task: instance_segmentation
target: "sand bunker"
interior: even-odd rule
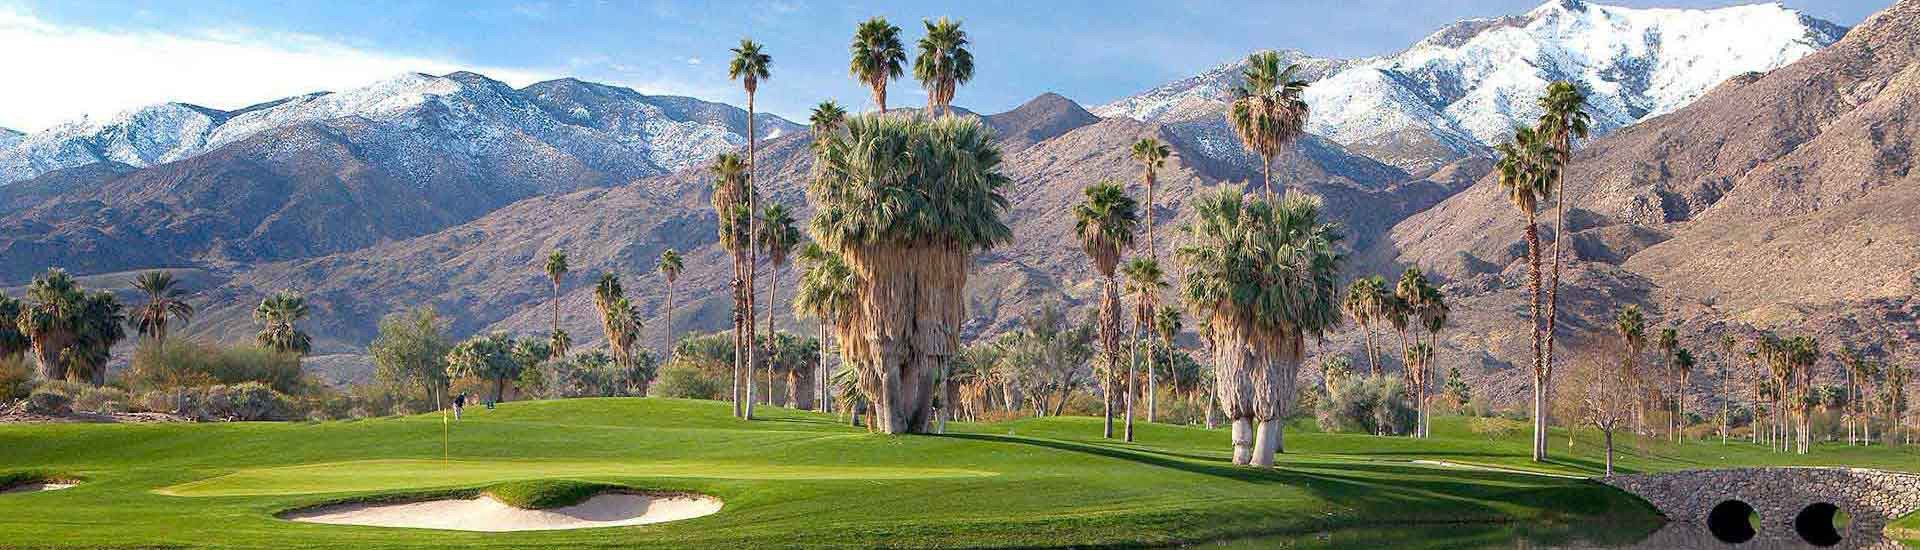
[[[79,485],[75,482],[61,481],[46,481],[21,484],[3,488],[0,488],[0,494],[24,493],[61,490],[71,488]]]
[[[619,492],[601,493],[573,506],[543,510],[518,509],[485,495],[473,498],[386,504],[347,504],[327,506],[285,513],[280,517],[293,521],[332,524],[492,532],[576,529],[640,525],[688,519],[713,514],[722,508],[722,501],[708,496],[675,494],[651,495]]]

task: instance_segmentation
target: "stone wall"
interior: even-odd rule
[[[1763,532],[1772,531],[1777,525],[1792,533],[1794,519],[1804,508],[1817,503],[1830,503],[1852,516],[1851,531],[1879,533],[1892,520],[1920,510],[1920,475],[1851,468],[1751,468],[1744,469],[1700,470],[1652,474],[1619,475],[1599,479],[1603,482],[1643,498],[1672,521],[1703,525],[1714,507],[1728,500],[1739,500],[1753,507],[1766,527]]]

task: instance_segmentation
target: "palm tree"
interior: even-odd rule
[[[146,296],[146,302],[137,310],[134,321],[139,334],[150,337],[156,345],[163,345],[167,335],[170,321],[176,319],[182,324],[189,323],[196,309],[184,300],[186,292],[169,271],[150,271],[140,274],[132,286]]]
[[[812,241],[803,246],[799,255],[803,268],[792,306],[796,313],[818,319],[824,328],[823,335],[838,341],[842,362],[853,372],[867,372],[873,370],[853,367],[858,363],[865,362],[869,351],[866,338],[856,332],[864,327],[859,293],[862,286],[860,278],[840,256]],[[823,350],[831,346],[824,337],[821,345]]]
[[[887,87],[890,80],[902,76],[906,55],[899,36],[901,30],[882,17],[874,17],[858,25],[850,49],[851,56],[850,74],[872,91],[874,103],[880,113],[886,112]]]
[[[637,310],[625,294],[623,286],[618,275],[605,272],[596,284],[594,291],[594,303],[599,313],[604,337],[608,343],[609,351],[617,365],[624,368],[630,365],[632,346],[639,327]]]
[[[1430,437],[1430,423],[1431,417],[1428,406],[1429,399],[1426,395],[1428,388],[1425,381],[1435,370],[1431,364],[1434,351],[1438,349],[1437,337],[1439,332],[1445,328],[1449,321],[1450,309],[1441,290],[1428,283],[1422,282],[1425,286],[1420,300],[1419,315],[1421,325],[1428,332],[1428,338],[1420,369],[1422,380],[1419,390],[1422,396],[1419,403],[1421,420],[1419,431],[1421,437]]]
[[[548,342],[547,344],[551,359],[563,359],[567,356],[572,344],[572,340],[570,334],[563,329],[550,333]]]
[[[283,290],[263,300],[254,312],[255,319],[262,323],[262,328],[255,338],[261,346],[283,353],[305,354],[311,351],[311,337],[297,327],[297,323],[310,315],[310,308],[304,296],[291,290]]]
[[[447,355],[447,373],[449,377],[471,377],[481,379],[493,384],[491,403],[497,403],[501,401],[509,381],[516,379],[529,366],[521,362],[526,358],[520,356],[518,343],[504,333],[497,332],[486,335],[476,335],[456,346]],[[540,350],[528,349],[527,352],[548,352],[540,355],[551,354],[550,350]]]
[[[1145,210],[1146,229],[1148,244],[1148,254],[1151,259],[1158,260],[1157,249],[1157,242],[1154,230],[1153,210],[1156,204],[1157,171],[1165,166],[1166,161],[1171,155],[1171,148],[1154,137],[1143,137],[1132,144],[1130,157],[1141,164],[1147,195]]]
[[[1155,315],[1152,322],[1153,332],[1160,340],[1163,348],[1170,353],[1174,352],[1174,342],[1183,327],[1183,320],[1179,308],[1169,305],[1163,305]],[[1149,368],[1148,377],[1148,422],[1156,422],[1157,408],[1157,381],[1154,369]],[[1173,383],[1175,395],[1181,395],[1179,382],[1177,378]]]
[[[960,27],[960,23],[943,16],[937,21],[923,20],[927,34],[917,42],[918,52],[914,67],[915,78],[921,82],[928,93],[929,110],[938,109],[943,114],[951,114],[951,104],[958,86],[968,83],[974,75],[973,57],[966,47],[969,42],[967,35]]]
[[[74,345],[81,312],[86,300],[86,293],[78,285],[74,278],[62,269],[53,268],[32,280],[27,290],[25,303],[13,320],[19,333],[25,337],[37,363],[39,378],[47,381],[67,379],[68,363],[62,359],[68,349]]]
[[[814,140],[814,146],[819,147],[824,141],[824,136],[835,133],[844,127],[847,113],[838,103],[832,100],[826,100],[814,107],[811,112],[809,119]]]
[[[1125,285],[1126,293],[1133,297],[1135,305],[1133,313],[1134,334],[1132,338],[1133,356],[1128,362],[1126,406],[1126,420],[1125,441],[1133,441],[1133,405],[1139,393],[1134,386],[1137,379],[1133,369],[1138,362],[1142,346],[1147,345],[1150,327],[1160,303],[1160,294],[1168,286],[1164,279],[1164,273],[1157,261],[1151,258],[1134,257],[1120,269],[1127,280]],[[1150,347],[1146,351],[1147,371],[1150,380],[1147,387],[1152,388],[1152,378],[1155,367],[1154,355]]]
[[[552,308],[552,330],[557,332],[559,328],[560,312],[560,301],[559,294],[561,280],[569,270],[568,257],[564,250],[556,249],[549,254],[544,265],[544,271],[551,283],[553,299]]]
[[[1698,361],[1690,350],[1680,348],[1675,351],[1673,364],[1679,379],[1679,386],[1676,390],[1674,417],[1684,417],[1686,413],[1686,400],[1690,386],[1691,376]],[[1679,428],[1683,428],[1687,425],[1682,421],[1676,421]]]
[[[1010,205],[1003,194],[1012,180],[1000,172],[1001,151],[982,122],[972,118],[889,117],[876,115],[850,119],[845,133],[832,135],[818,152],[808,194],[816,207],[810,233],[823,247],[840,255],[861,277],[862,328],[872,360],[859,364],[876,383],[874,423],[887,433],[927,432],[931,418],[933,371],[959,350],[958,333],[965,314],[964,286],[974,254],[1010,240],[1012,231],[1001,218]]]
[[[1669,440],[1678,441],[1676,432],[1678,425],[1678,394],[1684,393],[1684,387],[1677,388],[1672,385],[1678,381],[1675,363],[1675,353],[1679,346],[1676,329],[1669,327],[1660,330],[1655,339],[1656,348],[1660,350],[1662,355],[1662,363],[1665,370],[1663,384],[1667,389],[1661,393],[1671,392],[1675,394],[1669,413]]]
[[[1344,259],[1334,248],[1340,236],[1334,226],[1320,221],[1318,199],[1290,194],[1277,204],[1257,199],[1249,201],[1236,186],[1223,186],[1219,191],[1202,195],[1195,206],[1196,220],[1186,229],[1190,241],[1177,252],[1192,268],[1182,284],[1185,303],[1211,327],[1215,352],[1216,395],[1234,426],[1235,463],[1270,467],[1275,454],[1284,450],[1281,422],[1293,404],[1295,376],[1304,358],[1306,338],[1321,338],[1340,321],[1337,278]]]
[[[1268,51],[1251,54],[1247,59],[1242,85],[1234,90],[1235,96],[1227,115],[1228,120],[1243,144],[1263,159],[1264,187],[1269,201],[1273,200],[1271,163],[1284,147],[1303,133],[1310,111],[1302,95],[1308,83],[1296,78],[1297,65],[1282,66],[1279,53]]]
[[[1125,193],[1119,185],[1107,180],[1084,188],[1085,200],[1074,207],[1076,233],[1097,274],[1104,279],[1100,313],[1100,336],[1108,370],[1102,378],[1105,414],[1103,437],[1111,438],[1113,434],[1113,413],[1117,381],[1115,372],[1120,364],[1121,313],[1120,288],[1116,273],[1122,251],[1133,244],[1135,229],[1139,222],[1136,201]]]
[[[1374,336],[1374,322],[1382,319],[1385,315],[1386,301],[1385,281],[1380,276],[1357,278],[1349,284],[1342,305],[1342,310],[1361,327],[1365,335],[1365,344],[1371,375],[1379,375],[1378,350]]]
[[[1537,102],[1543,111],[1538,123],[1539,131],[1550,144],[1545,160],[1546,170],[1553,172],[1553,181],[1564,184],[1574,138],[1587,138],[1591,119],[1585,109],[1586,98],[1576,85],[1567,81],[1556,81],[1548,86],[1546,93]],[[1553,262],[1548,291],[1543,364],[1554,365],[1554,344],[1556,340],[1557,298],[1565,252],[1566,198],[1564,189],[1553,189],[1556,203]]]
[[[777,333],[774,325],[779,282],[779,270],[785,266],[793,249],[802,239],[802,235],[794,225],[795,221],[790,210],[784,204],[770,204],[762,214],[762,223],[757,244],[769,262],[770,273],[769,296],[766,322],[767,326],[768,344]],[[767,398],[770,402],[773,397],[770,385]]]
[[[759,234],[756,215],[759,211],[757,182],[755,176],[757,169],[757,134],[755,130],[755,101],[759,82],[770,77],[770,57],[761,51],[761,46],[749,39],[742,39],[739,46],[732,50],[734,56],[729,65],[729,78],[740,80],[748,96],[748,116],[747,120],[748,146],[744,184],[746,197],[747,236],[751,237]],[[757,289],[756,279],[759,259],[755,247],[748,245],[745,271],[745,293],[741,303],[746,307],[741,347],[745,352],[745,373],[750,379],[753,372],[757,369],[759,354],[755,345],[757,341],[752,321]],[[742,417],[752,420],[751,384],[747,384],[748,399]]]
[[[87,294],[82,302],[76,326],[76,336],[73,346],[67,351],[65,359],[70,363],[70,374],[96,386],[104,386],[112,347],[126,337],[126,325],[128,320],[123,307],[112,293],[102,291]]]
[[[1532,128],[1522,127],[1516,130],[1514,139],[1496,147],[1498,180],[1509,200],[1525,217],[1524,235],[1528,247],[1530,308],[1529,313],[1530,330],[1533,341],[1533,460],[1538,463],[1546,459],[1546,427],[1547,395],[1552,366],[1545,362],[1541,314],[1541,251],[1536,219],[1539,201],[1552,194],[1558,177],[1543,166],[1544,158],[1548,156],[1546,140]]]
[[[18,356],[31,349],[31,340],[21,331],[19,320],[26,306],[20,301],[0,293],[0,358],[10,358]]]
[[[670,248],[663,251],[659,256],[657,269],[663,276],[667,289],[667,300],[665,316],[665,326],[663,337],[667,357],[671,360],[673,335],[672,329],[675,298],[675,286],[680,275],[684,269],[684,262],[681,254]]]
[[[751,224],[748,219],[753,217],[749,206],[744,203],[749,193],[746,178],[747,164],[738,154],[724,153],[716,157],[710,169],[714,176],[712,203],[718,222],[720,245],[732,254],[734,274],[731,284],[733,292],[733,327],[734,369],[733,384],[730,396],[734,404],[734,416],[748,419],[746,400],[750,397],[751,387],[744,377],[751,374],[747,356],[749,341],[745,339],[751,318],[747,316],[751,309],[746,288],[749,265],[747,254],[750,248]]]

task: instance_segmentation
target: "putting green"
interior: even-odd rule
[[[983,471],[937,468],[691,463],[630,463],[529,460],[459,460],[451,461],[398,459],[334,462],[242,470],[226,475],[155,489],[155,493],[172,496],[193,497],[289,495],[461,487],[507,481],[564,477],[636,478],[657,477],[747,480],[883,480],[986,477],[999,474]]]

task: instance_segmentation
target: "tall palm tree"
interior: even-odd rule
[[[1586,98],[1576,85],[1567,81],[1556,81],[1548,86],[1545,94],[1537,102],[1543,113],[1538,122],[1539,131],[1550,144],[1545,160],[1546,168],[1553,172],[1553,181],[1564,184],[1574,139],[1588,137],[1591,117],[1586,111]],[[1551,367],[1554,363],[1554,344],[1556,340],[1557,316],[1557,299],[1566,246],[1566,194],[1561,185],[1555,185],[1555,218],[1553,264],[1548,285],[1547,309],[1543,363]]]
[[[710,169],[715,178],[711,200],[716,213],[719,230],[719,244],[732,254],[734,276],[730,282],[733,293],[732,333],[734,354],[733,381],[730,395],[736,417],[748,418],[744,402],[751,390],[750,384],[745,384],[745,376],[749,375],[747,329],[751,307],[747,301],[746,272],[749,268],[747,253],[750,245],[752,211],[745,202],[749,193],[746,178],[746,162],[738,154],[725,153],[718,155]]]
[[[86,294],[82,302],[76,326],[76,337],[72,347],[68,349],[65,357],[70,369],[69,375],[74,376],[95,386],[105,385],[108,364],[111,354],[111,348],[126,336],[126,325],[128,320],[123,307],[112,293],[101,291]]]
[[[1438,349],[1437,335],[1447,326],[1450,315],[1450,309],[1441,290],[1427,282],[1423,276],[1423,288],[1421,295],[1419,310],[1420,324],[1427,332],[1426,350],[1422,357],[1420,386],[1421,398],[1419,403],[1421,420],[1419,430],[1421,437],[1430,437],[1430,424],[1431,416],[1428,409],[1428,387],[1426,380],[1436,371],[1431,364],[1434,351]]]
[[[139,307],[133,319],[139,334],[150,337],[156,345],[164,344],[171,320],[177,319],[181,324],[189,323],[196,309],[184,300],[186,292],[169,271],[150,271],[139,274],[132,287],[145,295],[145,303]]]
[[[1275,454],[1284,450],[1281,420],[1291,411],[1296,373],[1304,359],[1306,338],[1320,338],[1339,323],[1338,278],[1344,259],[1334,248],[1340,236],[1333,225],[1321,222],[1318,199],[1290,194],[1278,204],[1259,199],[1249,201],[1236,186],[1223,186],[1219,191],[1202,194],[1195,206],[1196,220],[1186,229],[1190,241],[1177,252],[1192,268],[1182,283],[1185,303],[1210,326],[1215,340],[1216,395],[1234,426],[1235,463],[1271,467]]]
[[[1126,420],[1125,441],[1133,441],[1133,411],[1135,402],[1139,393],[1135,387],[1137,376],[1133,369],[1139,360],[1143,345],[1147,345],[1151,331],[1150,326],[1160,303],[1160,295],[1167,286],[1163,271],[1155,259],[1136,257],[1124,264],[1121,270],[1126,279],[1125,288],[1127,294],[1132,296],[1135,304],[1132,317],[1134,329],[1132,340],[1132,356],[1128,362],[1126,401]],[[1151,378],[1156,366],[1151,348],[1145,350],[1148,374]],[[1152,381],[1147,386],[1152,388]]]
[[[1174,343],[1184,324],[1179,308],[1169,305],[1163,305],[1155,315],[1152,324],[1154,334],[1159,338],[1164,349],[1170,353],[1174,353]],[[1148,399],[1148,422],[1156,422],[1157,408],[1157,381],[1154,369],[1149,368]],[[1179,381],[1173,383],[1176,396],[1180,394]]]
[[[254,318],[263,325],[256,337],[257,342],[262,346],[279,352],[305,354],[311,351],[311,337],[299,329],[296,324],[310,315],[310,308],[304,296],[291,290],[282,290],[264,300],[254,311]]]
[[[1157,172],[1165,166],[1166,161],[1171,155],[1171,147],[1154,137],[1144,137],[1132,143],[1130,157],[1141,164],[1147,195],[1145,210],[1146,229],[1148,245],[1148,257],[1158,260],[1153,211],[1156,204]]]
[[[958,86],[968,83],[974,75],[973,57],[966,47],[969,42],[966,32],[960,29],[960,23],[943,16],[937,21],[923,20],[927,34],[917,42],[918,52],[914,67],[915,78],[920,81],[928,93],[928,106],[930,111],[937,109],[943,114],[951,114],[951,104]]]
[[[1243,144],[1263,159],[1264,187],[1269,201],[1273,200],[1272,161],[1284,147],[1303,134],[1310,108],[1301,96],[1309,83],[1296,77],[1297,66],[1289,65],[1283,67],[1280,55],[1275,51],[1253,53],[1246,59],[1247,67],[1242,73],[1243,84],[1234,91],[1235,96],[1226,117]]]
[[[1085,199],[1074,207],[1075,231],[1097,274],[1104,280],[1100,313],[1100,337],[1108,371],[1102,376],[1104,420],[1103,437],[1113,438],[1113,415],[1115,406],[1118,366],[1122,364],[1120,349],[1121,317],[1120,286],[1115,274],[1122,252],[1134,243],[1134,231],[1139,222],[1136,201],[1125,193],[1121,186],[1108,180],[1084,188]]]
[[[906,55],[900,37],[900,29],[881,17],[874,17],[857,25],[855,34],[850,46],[850,74],[872,91],[873,99],[879,113],[885,113],[887,106],[887,89],[889,81],[902,76]]]
[[[773,337],[778,334],[774,325],[779,284],[779,271],[784,267],[795,247],[802,239],[802,235],[796,227],[792,213],[784,204],[769,204],[762,214],[762,223],[756,244],[765,255],[769,266],[769,295],[766,322],[768,336],[765,340],[771,345]],[[769,385],[769,403],[773,397]]]
[[[1366,353],[1369,361],[1370,375],[1378,376],[1379,372],[1378,347],[1375,341],[1374,333],[1375,321],[1384,320],[1387,294],[1385,280],[1377,275],[1353,280],[1348,286],[1342,304],[1342,311],[1357,324],[1361,327],[1365,335]]]
[[[1673,386],[1678,382],[1675,361],[1676,352],[1679,348],[1677,329],[1669,327],[1660,330],[1655,338],[1655,347],[1661,351],[1662,357],[1662,365],[1665,370],[1663,384],[1667,388],[1662,393],[1673,393],[1671,407],[1668,411],[1669,415],[1669,439],[1677,441],[1678,418],[1679,414],[1678,403],[1679,395],[1685,393],[1685,388]],[[1663,403],[1663,407],[1670,406]]]
[[[663,334],[664,353],[671,359],[673,335],[673,317],[675,302],[676,283],[679,277],[684,270],[684,261],[681,255],[677,250],[670,248],[663,251],[659,256],[657,269],[662,275],[667,287],[667,299],[665,317],[665,328]]]
[[[771,58],[761,50],[760,45],[748,39],[742,39],[739,46],[731,50],[734,56],[729,65],[729,78],[741,81],[748,96],[748,115],[747,123],[748,153],[746,159],[745,179],[747,236],[759,234],[755,215],[759,212],[759,196],[755,174],[757,170],[757,134],[755,128],[757,85],[770,76]],[[746,357],[745,373],[750,379],[753,372],[757,369],[759,354],[755,345],[757,341],[752,321],[757,289],[756,279],[759,259],[755,247],[748,245],[745,274],[745,293],[742,302],[746,309],[745,322],[740,326],[745,332],[740,336]],[[747,384],[748,401],[742,417],[752,420],[751,384]]]
[[[1691,376],[1697,364],[1697,359],[1689,349],[1680,348],[1675,351],[1673,364],[1678,377],[1679,386],[1676,392],[1674,417],[1683,417],[1687,414],[1686,399],[1689,392]],[[1677,425],[1683,429],[1686,425],[1682,422]]]
[[[563,329],[551,332],[547,344],[551,359],[562,359],[567,357],[572,344],[572,339],[569,333]]]
[[[1546,460],[1546,432],[1547,392],[1551,377],[1551,364],[1545,362],[1544,349],[1545,339],[1541,319],[1541,255],[1537,216],[1539,202],[1552,194],[1557,182],[1557,174],[1543,167],[1544,158],[1549,155],[1547,141],[1532,128],[1523,127],[1516,129],[1514,140],[1496,146],[1498,180],[1508,199],[1525,216],[1524,234],[1528,249],[1530,307],[1529,312],[1530,333],[1533,341],[1533,461],[1540,462]]]
[[[560,312],[560,282],[569,269],[568,257],[565,251],[556,249],[549,254],[544,265],[544,271],[551,283],[553,300],[552,307],[552,331],[559,332]]]
[[[858,365],[876,386],[874,424],[887,433],[927,432],[932,416],[933,371],[959,351],[958,331],[965,314],[964,290],[974,254],[1010,240],[1012,231],[1001,218],[1010,206],[1002,191],[1011,187],[1011,179],[1000,172],[1001,151],[982,122],[972,118],[889,117],[877,115],[849,119],[846,133],[832,135],[816,154],[815,173],[808,190],[816,212],[811,224],[811,235],[825,248],[842,256],[861,277],[862,330],[872,359]]]

